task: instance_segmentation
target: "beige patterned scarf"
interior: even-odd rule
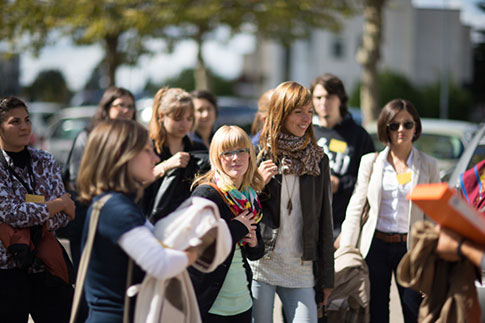
[[[277,147],[278,145],[277,157],[279,161],[279,166],[282,174],[293,174],[299,176],[306,174],[314,176],[320,176],[320,169],[319,164],[324,154],[323,149],[317,145],[313,144],[308,133],[307,135],[300,137],[283,133],[279,133],[277,139]],[[265,155],[270,155],[271,147],[269,147]]]

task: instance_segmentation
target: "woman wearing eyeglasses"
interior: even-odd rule
[[[362,156],[356,186],[347,208],[345,221],[343,222],[340,246],[356,246],[359,238],[361,213],[367,198],[370,206],[369,216],[362,229],[359,248],[369,268],[369,276],[371,284],[371,295],[370,306],[371,322],[389,322],[389,296],[392,273],[396,274],[396,269],[400,261],[410,246],[411,237],[409,235],[411,227],[416,221],[428,219],[421,210],[406,199],[406,195],[418,184],[432,183],[440,181],[437,161],[413,147],[413,142],[419,139],[422,130],[419,116],[413,104],[407,100],[395,99],[385,105],[378,118],[378,139],[388,146],[376,156],[372,153]],[[405,322],[417,322],[418,311],[422,296],[415,291],[403,287],[398,284],[398,288]]]
[[[215,133],[211,143],[209,152],[211,169],[207,174],[197,178],[193,185],[195,189],[191,195],[206,198],[216,203],[219,209],[221,217],[227,222],[232,237],[233,245],[232,251],[226,260],[211,273],[205,274],[193,268],[188,268],[197,297],[200,311],[203,322],[232,322],[250,323],[253,304],[250,288],[252,275],[247,259],[255,260],[263,256],[264,249],[262,240],[257,224],[263,215],[257,192],[264,186],[263,179],[257,170],[254,148],[247,134],[240,128],[236,126],[222,126]]]

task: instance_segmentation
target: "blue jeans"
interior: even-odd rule
[[[369,276],[371,285],[370,292],[371,295],[370,304],[371,323],[389,323],[389,318],[390,287],[391,285],[392,273],[396,274],[397,267],[402,258],[407,251],[406,242],[391,243],[380,240],[374,237],[368,254],[365,259],[369,269]],[[421,295],[415,291],[397,284],[399,294],[405,323],[416,323],[420,304],[422,299]]]
[[[273,322],[273,317],[274,297],[276,292],[283,303],[283,308],[287,321],[293,323],[301,323],[306,322],[317,323],[317,308],[315,300],[315,293],[313,288],[289,288],[272,285],[253,280],[252,285],[252,293],[254,298],[253,305],[253,323],[268,323]]]

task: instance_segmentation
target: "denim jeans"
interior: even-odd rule
[[[277,293],[282,303],[286,319],[290,323],[301,323],[306,322],[317,323],[317,308],[315,300],[315,293],[313,288],[289,288],[276,286],[253,280],[252,285],[252,293],[254,298],[253,305],[253,323],[269,323],[273,322],[273,309],[275,292]]]
[[[374,238],[371,245],[369,252],[365,259],[369,269],[369,275],[371,286],[370,314],[372,323],[389,323],[389,318],[390,287],[391,285],[392,273],[396,274],[397,267],[402,258],[407,251],[406,242],[394,243],[387,242]],[[399,294],[405,323],[413,323],[417,322],[418,311],[422,298],[420,294],[413,290],[397,284]]]

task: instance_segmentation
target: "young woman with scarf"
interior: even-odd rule
[[[233,240],[233,248],[228,258],[212,273],[205,274],[191,267],[189,271],[197,297],[200,311],[203,322],[250,322],[253,302],[250,290],[252,275],[247,259],[256,260],[263,255],[264,247],[257,223],[262,219],[261,206],[256,192],[263,188],[263,179],[257,170],[255,153],[249,137],[242,129],[236,126],[222,126],[214,135],[210,147],[209,153],[211,169],[207,174],[197,178],[193,184],[195,188],[192,195],[206,198],[215,202],[219,209],[221,217],[227,222]]]
[[[261,230],[265,248],[265,256],[259,260],[250,263],[254,276],[252,290],[255,300],[253,310],[253,322],[262,323],[272,322],[274,297],[276,291],[281,299],[286,319],[290,322],[317,322],[317,309],[316,298],[319,303],[325,303],[334,284],[334,261],[332,240],[333,230],[331,202],[332,198],[329,164],[328,158],[317,144],[311,124],[313,113],[312,96],[308,89],[295,82],[284,82],[277,87],[271,98],[267,117],[261,133],[259,158],[263,160],[258,168],[267,184],[260,196],[264,216],[261,222]]]

